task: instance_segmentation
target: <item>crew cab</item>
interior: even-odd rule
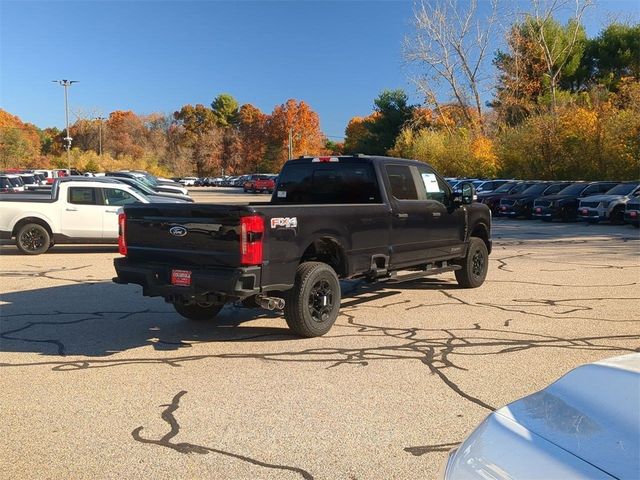
[[[118,236],[117,214],[122,206],[135,203],[146,203],[163,201],[172,202],[183,202],[178,200],[149,197],[120,182],[103,178],[99,180],[86,177],[66,177],[56,179],[50,191],[40,193],[0,195],[0,239],[15,239],[17,249],[26,254],[35,255],[44,253],[55,243],[116,243]]]
[[[597,195],[581,200],[578,207],[578,219],[584,221],[591,223],[596,223],[603,220],[608,220],[614,223],[623,223],[624,215],[624,210],[627,202],[632,198],[640,195],[640,184],[637,182],[623,182],[610,189],[602,195]]]
[[[120,219],[119,251],[124,257],[115,259],[116,283],[141,285],[145,296],[162,296],[185,318],[200,320],[213,319],[226,303],[242,300],[272,310],[283,310],[288,326],[300,336],[313,337],[327,333],[338,316],[341,298],[339,279],[364,278],[370,281],[388,280],[397,282],[453,271],[458,282],[464,288],[478,288],[485,280],[491,248],[491,213],[485,205],[473,203],[474,189],[470,182],[462,186],[460,195],[454,195],[446,181],[427,164],[415,161],[385,157],[357,155],[334,157],[305,157],[285,163],[270,202],[241,205],[189,204],[175,205],[126,205]]]

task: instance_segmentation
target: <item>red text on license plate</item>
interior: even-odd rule
[[[638,216],[638,212],[634,211],[631,211],[630,213],[630,217],[633,217],[634,218]]]
[[[583,209],[582,212],[583,215],[588,215],[589,213],[588,209]]]
[[[191,286],[191,271],[185,270],[171,270],[171,284],[178,286]]]
[[[541,208],[537,208],[535,209],[536,213],[541,213]]]

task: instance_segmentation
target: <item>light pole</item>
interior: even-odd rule
[[[100,116],[96,118],[99,122],[99,155],[101,158],[102,154],[102,123],[104,119],[105,121],[105,117]]]
[[[75,83],[79,82],[74,80],[68,80],[64,79],[62,80],[54,80],[51,82],[58,83],[64,87],[65,110],[66,135],[64,138],[66,145],[68,163],[69,175],[70,173],[70,166],[71,160],[70,153],[71,143],[72,139],[69,134],[69,126],[68,103],[68,87]]]

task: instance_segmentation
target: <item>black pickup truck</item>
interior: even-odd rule
[[[411,279],[453,271],[459,284],[466,288],[478,288],[485,280],[491,248],[491,215],[487,206],[474,202],[474,189],[470,182],[461,187],[461,196],[454,196],[447,182],[428,165],[420,162],[394,158],[357,155],[333,157],[303,157],[284,164],[270,202],[244,205],[196,204],[126,205],[119,219],[120,230],[119,251],[125,257],[115,259],[116,283],[141,284],[144,296],[163,296],[183,317],[199,320],[214,318],[225,303],[241,301],[274,310],[282,310],[289,327],[299,335],[310,337],[322,335],[330,329],[338,315],[341,297],[339,279],[364,278],[371,281]]]

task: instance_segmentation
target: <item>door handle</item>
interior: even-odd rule
[[[396,217],[400,219],[404,219],[408,218],[408,214],[406,213],[395,213]]]
[[[77,211],[79,210],[75,207],[68,207],[67,206],[66,211]]]

